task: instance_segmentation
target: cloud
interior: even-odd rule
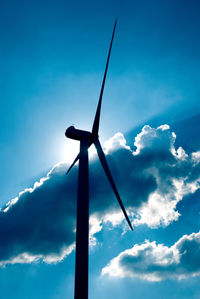
[[[75,219],[76,205],[73,203],[76,202],[76,194],[74,191],[74,182],[67,180],[65,174],[66,168],[66,164],[58,164],[48,173],[46,177],[35,183],[34,187],[27,189],[20,193],[18,197],[7,203],[6,207],[0,211],[0,238],[1,242],[0,251],[0,264],[4,265],[8,263],[26,263],[42,259],[47,262],[56,262],[64,258],[64,256],[73,250],[73,245],[75,238]]]
[[[106,274],[113,277],[125,277],[138,278],[150,281],[159,281],[167,279],[182,279],[194,276],[200,276],[200,232],[189,235],[185,235],[181,238],[173,245],[170,247],[165,246],[162,244],[156,244],[156,241],[151,242],[147,241],[140,245],[136,244],[130,249],[126,250],[113,259],[111,261],[102,271],[102,275]]]
[[[136,217],[134,220],[134,225],[145,224],[153,228],[161,225],[169,225],[172,221],[177,220],[180,215],[176,208],[177,204],[185,195],[193,193],[200,187],[200,175],[199,152],[188,155],[181,146],[176,151],[175,144],[176,136],[174,132],[171,132],[168,125],[162,125],[156,129],[146,126],[142,129],[142,132],[136,136],[134,145],[136,146],[136,150],[133,153],[135,166],[142,174],[152,174],[156,182],[157,187],[153,192],[148,195],[148,201],[137,209]]]
[[[146,224],[153,229],[161,225],[168,225],[173,221],[177,220],[180,215],[176,208],[178,202],[187,194],[193,193],[200,187],[200,152],[188,154],[181,148],[175,149],[175,142],[176,137],[167,124],[156,128],[145,126],[135,139],[135,148],[134,152],[127,144],[123,134],[118,133],[105,143],[105,151],[109,165],[123,202],[135,226]],[[9,263],[26,263],[41,260],[48,262],[59,262],[74,249],[76,216],[77,166],[72,169],[68,176],[65,175],[68,164],[59,162],[46,176],[34,184],[33,188],[26,189],[0,210],[0,265],[5,265]],[[128,228],[113,192],[98,160],[97,155],[93,155],[90,162],[90,244],[95,245],[98,241],[95,234],[101,230],[104,223],[109,222],[114,226],[124,223],[124,227]]]

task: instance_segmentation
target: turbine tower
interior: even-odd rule
[[[122,202],[108,166],[105,155],[100,144],[98,135],[99,129],[100,115],[102,99],[108,66],[115,32],[117,20],[116,19],[114,26],[105,70],[95,117],[92,129],[92,132],[77,129],[73,126],[71,126],[66,130],[65,135],[66,137],[80,141],[80,151],[67,172],[67,175],[77,161],[79,161],[78,184],[77,207],[76,237],[76,250],[75,273],[75,282],[74,299],[88,299],[88,256],[89,234],[89,191],[88,150],[91,145],[94,144],[96,148],[98,156],[104,170],[126,219],[132,231],[133,230],[132,226]]]

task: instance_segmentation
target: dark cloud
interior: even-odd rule
[[[74,231],[75,225],[76,195],[75,188],[75,182],[68,180],[65,175],[66,165],[62,164],[56,166],[47,176],[46,178],[41,180],[40,183],[35,185],[33,189],[28,189],[22,192],[19,197],[10,202],[5,209],[0,212],[0,260],[5,262],[14,258],[19,255],[26,253],[30,256],[30,260],[34,255],[35,259],[42,257],[49,259],[56,260],[56,256],[63,256],[63,250],[67,250],[73,243],[75,239],[75,235]],[[24,261],[29,261],[29,257],[25,256]],[[18,258],[23,260],[23,256]]]
[[[150,281],[158,281],[168,279],[181,279],[193,276],[200,276],[200,232],[189,235],[185,235],[180,239],[171,247],[164,246],[163,244],[156,244],[156,242],[151,242],[147,241],[144,243],[139,245],[137,244],[133,246],[133,248],[126,250],[120,254],[115,258],[102,270],[102,274],[107,274],[111,276],[122,277],[135,277]]]
[[[176,208],[177,203],[187,194],[195,192],[199,187],[199,172],[200,151],[188,156],[181,147],[177,151],[174,146],[175,134],[171,132],[168,126],[164,125],[154,129],[149,126],[145,126],[140,134],[136,135],[135,142],[136,151],[132,151],[121,133],[117,134],[105,143],[105,149],[109,165],[123,202],[132,217],[134,225],[145,224],[151,227],[156,227],[160,225],[167,225],[178,219],[179,214]],[[68,167],[67,163],[59,163],[49,173],[31,188],[20,193],[18,197],[9,202],[0,212],[0,262],[2,266],[7,263],[26,262],[42,259],[47,262],[57,262],[73,250],[75,238],[76,199],[77,189],[77,165],[66,177],[65,173]],[[91,233],[93,235],[100,230],[103,222],[109,221],[116,225],[125,220],[96,155],[90,160],[90,199]]]

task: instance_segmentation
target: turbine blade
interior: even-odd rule
[[[105,155],[103,151],[100,143],[98,139],[97,138],[94,142],[99,158],[103,168],[111,185],[114,192],[116,196],[120,206],[129,225],[131,229],[132,230],[133,230],[132,226],[127,214],[116,187],[110,171],[107,163]]]
[[[69,172],[80,158],[80,152],[76,157],[71,165],[68,170],[66,174],[66,176]],[[85,149],[86,151],[92,144],[92,142],[90,141]]]
[[[80,157],[80,152],[76,157],[71,165],[68,170],[66,174],[66,176],[73,167],[79,159]]]
[[[92,132],[93,135],[98,135],[99,128],[100,116],[101,107],[102,99],[104,88],[107,72],[109,62],[112,46],[115,30],[117,22],[117,20],[116,18],[113,31],[111,41],[108,55],[107,60],[106,66],[105,70],[102,84],[101,88],[100,95],[97,108],[93,125]]]

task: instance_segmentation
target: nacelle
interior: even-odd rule
[[[86,139],[91,140],[92,138],[92,133],[90,133],[90,132],[77,129],[73,126],[71,126],[66,130],[65,135],[66,137],[72,139],[81,141],[80,140]]]

